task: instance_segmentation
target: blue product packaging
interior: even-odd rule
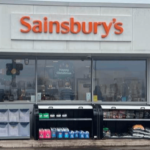
[[[84,138],[84,131],[79,131],[79,138],[82,139]]]
[[[57,138],[60,138],[58,139],[63,138],[63,129],[61,128],[57,128]]]
[[[63,128],[63,138],[69,138],[69,129],[67,128]]]
[[[56,138],[56,135],[57,131],[56,133],[56,128],[51,128],[51,138]]]
[[[85,139],[89,139],[90,136],[89,131],[85,131],[84,133],[84,137]]]
[[[69,134],[70,139],[73,139],[74,137],[74,131],[70,131]]]
[[[79,131],[76,130],[74,133],[74,136],[76,139],[79,138]]]

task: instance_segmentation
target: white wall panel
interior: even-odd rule
[[[140,52],[149,53],[150,53],[150,9],[133,8],[133,50],[138,53]]]
[[[66,50],[66,42],[56,41],[34,41],[34,49],[48,50]],[[49,52],[51,51],[47,51]]]
[[[125,16],[129,16],[132,15],[132,8],[117,8],[113,7],[115,8],[107,7],[101,7],[101,15],[116,15],[119,16],[117,15],[123,16],[121,15]]]
[[[132,47],[131,42],[101,42],[101,46],[100,49],[101,53],[131,53],[132,51]]]
[[[87,14],[94,15],[99,15],[100,13],[100,7],[68,7],[68,14],[81,15],[79,14],[85,15],[89,15]]]
[[[11,36],[10,32],[11,34],[11,15],[9,14],[14,13],[22,13],[24,14],[28,12],[29,13],[33,13],[33,6],[21,5],[17,6],[19,5],[1,5],[0,8],[1,19],[0,22],[0,27],[1,33],[0,38],[1,48],[11,48],[12,46],[13,41],[11,41],[10,34]],[[22,46],[21,44],[21,46],[20,49]]]
[[[66,14],[67,12],[67,7],[63,6],[34,6],[34,14]]]
[[[67,42],[67,46],[68,52],[71,52],[76,53],[74,52],[83,53],[99,53],[100,51],[99,50],[100,44],[99,46],[100,42]]]
[[[33,49],[33,41],[29,41],[17,40],[12,40],[11,45],[12,43],[12,49],[17,49],[15,50],[20,49]]]

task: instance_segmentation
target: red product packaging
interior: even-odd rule
[[[44,138],[47,139],[51,138],[51,133],[50,129],[45,129],[44,132]]]
[[[43,129],[39,129],[39,139],[43,139],[44,137],[44,130]]]

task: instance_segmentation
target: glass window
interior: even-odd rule
[[[91,101],[91,61],[86,60],[82,61],[83,60],[38,60],[38,90],[37,99],[38,101],[43,100],[81,100]]]
[[[113,61],[106,60],[108,61],[100,60],[95,60],[93,64],[94,74],[94,82],[93,95],[94,101],[113,102],[140,102],[146,101],[146,61],[142,60],[132,61],[128,60],[122,61],[124,60],[111,60]]]
[[[10,101],[21,100],[19,101],[25,100],[29,100],[30,101],[33,97],[33,102],[35,99],[35,60],[23,59],[0,59],[0,101]]]

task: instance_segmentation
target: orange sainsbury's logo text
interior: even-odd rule
[[[20,29],[20,32],[25,33],[33,32],[36,33],[50,33],[52,34],[54,32],[58,34],[69,34],[67,33],[77,34],[81,32],[84,34],[89,34],[91,33],[98,34],[98,29],[100,25],[103,28],[104,32],[101,36],[101,38],[105,38],[108,36],[111,29],[112,28],[114,28],[114,34],[118,35],[122,34],[124,30],[123,28],[123,24],[122,22],[118,22],[116,18],[113,18],[109,23],[103,22],[105,21],[99,22],[84,22],[86,21],[81,22],[77,21],[72,17],[67,21],[59,22],[61,21],[49,21],[47,17],[44,17],[43,20],[33,20],[32,25],[30,22],[29,24],[30,18],[30,16],[24,16],[20,19],[20,23],[24,26],[25,26],[25,29]],[[55,25],[55,29],[54,27]],[[87,25],[87,29],[86,27]]]

